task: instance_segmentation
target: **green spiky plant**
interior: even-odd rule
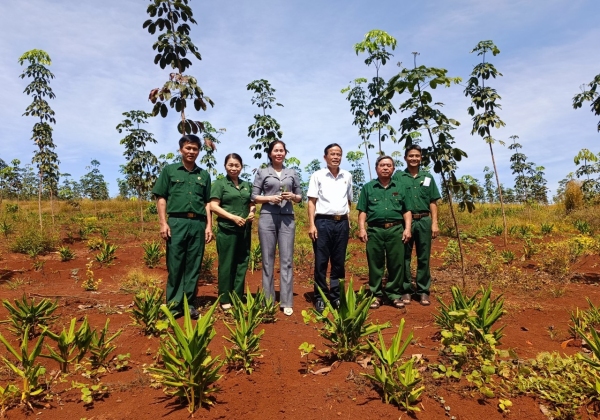
[[[339,309],[334,308],[321,289],[319,291],[323,300],[327,305],[322,314],[312,308],[309,313],[303,309],[302,313],[305,324],[311,321],[324,323],[320,329],[320,335],[328,341],[327,346],[333,349],[337,358],[341,360],[351,361],[370,347],[365,342],[365,338],[391,326],[390,322],[376,325],[372,323],[367,323],[370,306],[374,299],[362,286],[357,293],[353,289],[353,281],[349,280],[347,289],[345,279],[340,279],[340,290],[344,290],[340,297]]]
[[[2,300],[2,305],[9,311],[9,318],[1,322],[10,324],[9,330],[18,336],[22,336],[27,329],[30,338],[36,335],[36,327],[46,325],[55,318],[52,314],[57,309],[58,305],[57,301],[52,302],[50,299],[43,298],[37,302],[34,297],[29,301],[24,294],[21,299],[15,299],[13,305],[7,300]]]
[[[47,327],[43,327],[43,334],[56,342],[56,350],[47,344],[45,345],[50,354],[40,356],[52,359],[58,362],[63,373],[68,373],[68,366],[73,362],[82,359],[89,347],[92,335],[86,316],[79,328],[75,330],[77,318],[72,318],[70,323],[69,330],[63,329],[60,334],[53,333]]]
[[[31,408],[31,399],[38,396],[43,392],[43,388],[39,383],[39,379],[44,375],[46,371],[45,367],[35,361],[42,351],[42,345],[45,337],[41,334],[30,353],[28,349],[29,345],[29,326],[26,326],[23,333],[21,345],[18,350],[12,347],[8,341],[0,333],[0,341],[19,363],[13,363],[3,356],[0,356],[7,367],[11,369],[14,373],[22,379],[21,397],[20,402],[27,405]]]
[[[212,393],[218,392],[219,388],[214,385],[221,377],[219,370],[224,363],[217,357],[213,358],[208,347],[215,334],[213,314],[218,304],[218,299],[198,321],[193,327],[187,298],[184,298],[184,323],[183,328],[179,326],[167,305],[162,305],[161,309],[169,321],[173,332],[167,332],[166,337],[160,344],[159,353],[164,364],[164,368],[154,368],[148,369],[157,375],[159,381],[165,385],[164,392],[168,395],[176,396],[186,401],[191,414],[203,405],[213,405],[213,401],[209,398]]]
[[[230,333],[230,337],[223,337],[228,341],[234,345],[229,349],[225,348],[226,359],[231,368],[242,368],[250,375],[254,368],[254,359],[260,355],[260,339],[264,333],[264,329],[255,335],[255,331],[261,323],[263,319],[263,309],[253,300],[249,292],[251,303],[244,304],[239,296],[235,293],[231,293],[230,298],[233,304],[232,311],[234,319],[234,329],[227,322],[225,324]]]

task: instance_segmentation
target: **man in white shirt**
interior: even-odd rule
[[[314,281],[314,304],[317,311],[322,312],[326,306],[318,290],[321,289],[334,307],[339,307],[339,279],[345,278],[345,261],[347,245],[349,237],[349,215],[352,198],[352,182],[351,173],[339,168],[342,158],[342,149],[338,144],[334,143],[327,146],[324,151],[324,157],[328,168],[319,170],[312,174],[309,184],[308,193],[308,204],[309,236],[312,240],[315,258]],[[327,286],[326,278],[328,263],[331,263],[330,282],[330,287]]]

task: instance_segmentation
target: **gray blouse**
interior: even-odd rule
[[[253,202],[257,196],[262,195],[268,196],[271,195],[279,195],[285,191],[292,192],[297,195],[301,195],[302,193],[299,177],[294,169],[283,168],[281,174],[281,179],[277,174],[271,165],[265,168],[261,168],[257,170],[253,185],[251,199]],[[279,204],[262,203],[261,213],[284,214],[294,214],[293,205],[289,200],[284,200]]]

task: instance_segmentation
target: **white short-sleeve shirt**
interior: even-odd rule
[[[310,198],[316,198],[316,214],[333,215],[344,215],[349,213],[349,208],[348,204],[352,199],[352,176],[347,170],[340,169],[336,178],[328,168],[317,170],[311,176],[307,196]]]

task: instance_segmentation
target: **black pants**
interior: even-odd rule
[[[348,220],[342,220],[338,221],[327,219],[319,219],[314,221],[317,229],[317,239],[313,243],[313,247],[315,258],[314,281],[314,291],[316,300],[320,300],[321,296],[319,292],[319,288],[323,291],[325,295],[333,302],[340,298],[339,279],[345,279],[345,264],[346,252],[349,236],[349,224]],[[326,282],[327,268],[329,263],[331,263],[330,281],[330,287],[328,287]]]

